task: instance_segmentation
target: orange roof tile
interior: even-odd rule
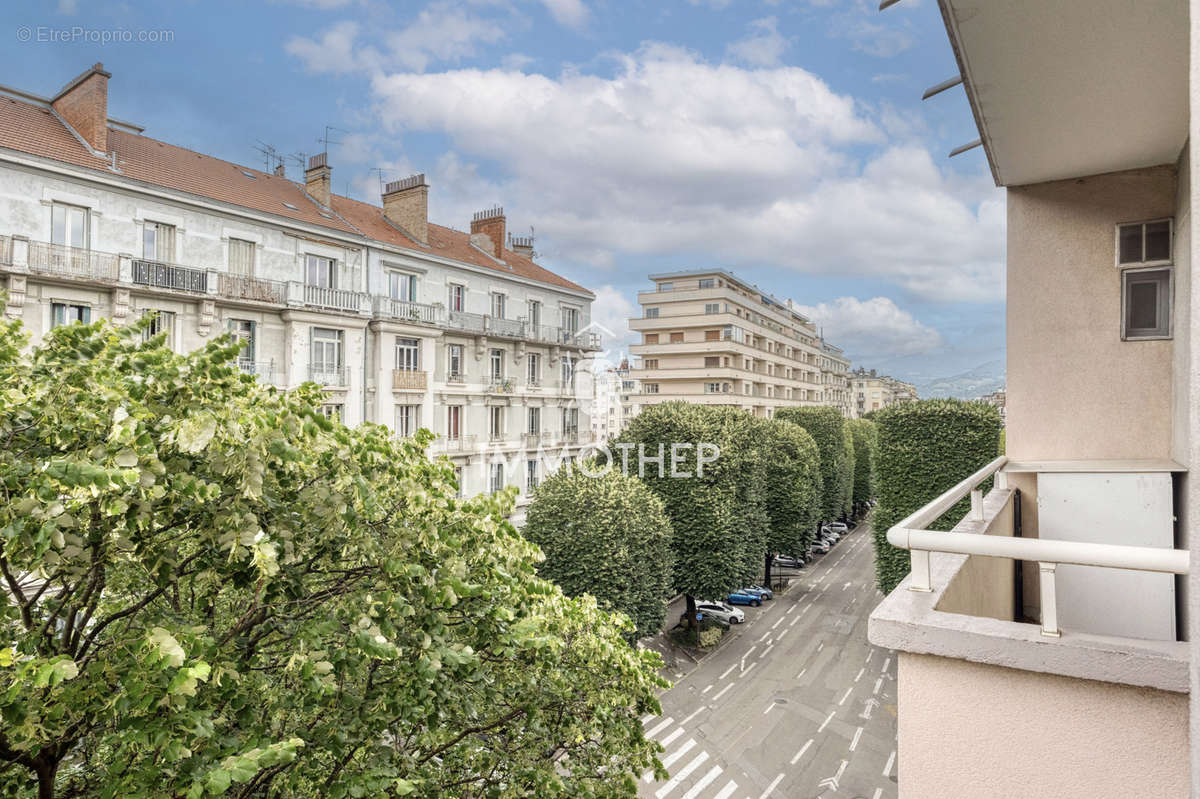
[[[94,155],[47,107],[0,95],[0,147],[81,167],[154,185],[367,238],[420,253],[427,253],[576,291],[591,292],[510,250],[504,250],[504,263],[499,263],[470,244],[470,234],[430,223],[428,248],[418,244],[385,219],[379,206],[336,195],[332,198],[333,214],[323,210],[297,182],[114,127],[108,128],[109,149],[117,154],[118,173],[112,172],[109,160]]]

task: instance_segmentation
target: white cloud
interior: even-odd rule
[[[831,20],[830,34],[835,37],[847,39],[855,50],[882,58],[889,58],[914,47],[916,39],[909,21],[893,15],[879,16],[877,6],[868,3],[864,0],[856,0],[850,8],[833,16]]]
[[[756,66],[773,66],[777,65],[788,46],[788,41],[778,30],[778,22],[777,17],[771,16],[752,21],[748,26],[749,32],[747,36],[730,44],[727,48],[727,53],[736,60]]]
[[[818,324],[832,343],[846,350],[853,359],[866,355],[873,358],[881,358],[922,354],[930,352],[942,346],[944,340],[938,331],[924,324],[899,307],[889,298],[879,297],[863,300],[852,297],[841,297],[828,303],[821,303],[815,306],[800,306],[798,310]]]
[[[78,0],[58,0],[57,11],[60,15],[72,16],[78,12]]]
[[[591,319],[594,324],[604,329],[602,344],[612,359],[619,362],[621,355],[627,355],[629,346],[637,341],[637,337],[629,330],[628,323],[629,319],[640,315],[638,308],[633,302],[612,285],[604,285],[598,288],[593,288],[596,298],[591,307]]]
[[[579,30],[583,28],[589,15],[589,11],[583,0],[542,0],[543,4],[552,16],[559,24],[572,29]]]
[[[732,4],[732,0],[688,0],[689,3],[694,6],[706,6],[716,10],[720,10],[728,7]]]
[[[552,262],[609,267],[625,255],[693,255],[707,263],[768,265],[801,273],[886,279],[921,298],[941,301],[998,299],[1002,296],[1004,208],[1002,195],[984,177],[958,178],[917,144],[889,143],[881,128],[901,128],[897,120],[836,93],[815,75],[797,67],[755,69],[705,63],[695,53],[663,45],[647,45],[635,53],[619,54],[611,77],[568,72],[557,78],[502,70],[456,70],[438,73],[375,75],[372,86],[387,135],[410,131],[443,133],[452,140],[454,153],[431,192],[431,212],[452,211],[451,221],[492,202],[503,203],[514,226],[534,224]]]
[[[532,57],[522,53],[511,53],[504,56],[501,60],[501,67],[506,70],[511,71],[522,71],[537,60]]]
[[[285,45],[286,52],[300,59],[308,70],[315,73],[329,72],[336,73],[347,73],[357,71],[365,67],[356,50],[356,40],[359,30],[357,23],[350,21],[343,21],[333,25],[317,40],[294,36]]]

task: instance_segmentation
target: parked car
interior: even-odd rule
[[[702,611],[708,618],[721,621],[727,624],[739,624],[744,622],[745,618],[744,612],[725,603],[719,602],[705,602],[697,602],[697,609],[698,613]]]
[[[812,549],[816,552],[823,554],[829,552],[831,548],[831,544],[827,540],[819,539],[812,545]]]
[[[776,555],[773,559],[773,563],[785,568],[799,569],[804,567],[805,561],[803,558],[786,555]]]
[[[727,596],[727,603],[733,605],[740,605],[761,606],[762,600],[758,595],[754,594],[746,593],[739,591],[734,591]]]
[[[826,525],[821,528],[820,537],[831,540],[835,542],[841,539],[842,533],[834,529],[828,525]]]
[[[840,534],[845,534],[849,528],[845,523],[839,522],[829,522],[824,526]]]
[[[739,589],[744,592],[758,594],[762,599],[771,600],[774,598],[773,592],[768,588],[756,584],[752,584]]]

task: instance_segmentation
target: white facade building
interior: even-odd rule
[[[592,428],[596,442],[604,442],[621,434],[638,410],[637,400],[640,389],[640,382],[631,376],[628,362],[622,362],[621,366],[608,368],[595,375],[595,394],[591,414]]]
[[[107,117],[107,74],[98,63],[50,99],[0,88],[0,274],[8,293],[7,316],[22,319],[35,342],[57,324],[107,317],[128,324],[150,311],[159,312],[148,333],[165,332],[171,347],[185,352],[228,330],[247,342],[239,365],[262,380],[287,389],[309,380],[324,386],[327,412],[351,424],[369,421],[390,426],[401,436],[426,427],[440,436],[431,452],[450,456],[461,471],[460,487],[467,495],[515,484],[525,497],[555,458],[575,456],[592,439],[586,404],[577,402],[575,372],[600,346],[589,326],[591,292],[533,263],[531,240],[505,238],[506,219],[499,208],[475,214],[469,234],[427,222],[427,185],[421,175],[387,185],[382,207],[331,194],[325,155],[312,158],[303,183],[196,153],[145,137],[139,128]],[[554,457],[529,464],[538,448],[552,449]]]

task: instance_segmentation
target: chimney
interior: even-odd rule
[[[310,157],[308,167],[305,172],[305,189],[310,196],[323,206],[330,207],[331,203],[331,169],[327,164],[327,153],[322,153]]]
[[[508,245],[509,249],[518,254],[532,260],[534,256],[534,241],[533,236],[514,236],[510,233],[508,239]]]
[[[282,161],[277,164],[273,171],[273,174],[278,177],[286,177],[285,165]]]
[[[51,101],[51,108],[97,153],[107,153],[107,84],[111,74],[105,71],[99,62],[67,84]]]
[[[422,244],[428,244],[428,185],[425,181],[425,175],[420,173],[401,180],[393,181],[385,185],[382,196],[383,210],[384,217],[399,227],[414,239]]]
[[[486,251],[498,260],[502,260],[503,250],[505,241],[506,221],[502,207],[497,206],[491,209],[477,212],[473,215],[470,231],[472,243]]]

